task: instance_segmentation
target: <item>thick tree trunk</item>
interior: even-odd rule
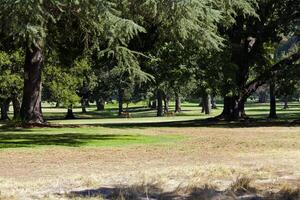
[[[158,103],[157,108],[157,115],[158,117],[162,117],[164,115],[163,106],[163,91],[159,90],[157,92],[157,105]]]
[[[21,118],[23,122],[33,124],[41,124],[45,122],[42,114],[41,101],[42,88],[41,77],[44,58],[43,57],[43,53],[41,49],[36,47],[32,46],[32,50],[27,49],[26,51],[24,71],[24,80],[23,99],[21,109]]]
[[[76,119],[76,118],[73,112],[73,107],[74,106],[70,105],[67,111],[67,113],[65,119]]]
[[[105,107],[105,102],[101,99],[99,99],[96,101],[97,111],[104,111]]]
[[[270,84],[270,109],[269,118],[271,119],[275,119],[277,118],[276,107],[276,103],[275,88],[276,86],[274,82],[272,81]]]
[[[122,116],[123,108],[123,99],[124,91],[120,88],[118,91],[118,115],[121,116]]]
[[[202,104],[203,108],[202,106],[202,111],[207,115],[211,114],[211,98],[209,94],[204,94],[202,98]]]
[[[1,120],[9,120],[9,116],[8,115],[10,100],[5,100],[2,105],[1,108]]]
[[[288,109],[289,108],[288,103],[288,97],[286,94],[284,97],[284,105],[283,109]]]
[[[178,93],[176,93],[175,96],[175,113],[180,113],[181,111],[181,99]]]
[[[16,97],[12,99],[14,113],[14,117],[12,118],[16,119],[19,119],[20,117],[21,104],[20,100]]]
[[[243,98],[235,97],[224,97],[224,106],[223,111],[221,115],[216,118],[221,119],[223,119],[227,121],[236,121],[245,119],[247,116],[245,112],[245,101]]]

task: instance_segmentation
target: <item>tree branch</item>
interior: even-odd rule
[[[297,67],[299,65],[293,65],[294,63],[300,59],[300,53],[296,53],[287,58],[282,60],[274,65],[271,69],[265,72],[252,81],[247,84],[244,91],[243,95],[243,98],[248,98],[251,94],[257,90],[257,88],[266,83],[272,77],[279,74],[280,73],[284,73],[287,69],[291,70],[294,68],[291,69],[291,66]]]

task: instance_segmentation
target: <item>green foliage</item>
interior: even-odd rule
[[[17,51],[9,53],[4,52],[0,50],[0,99],[16,98],[20,98],[20,96],[23,86],[23,80],[22,67],[24,60],[24,56],[22,51],[21,50],[17,50]]]
[[[80,99],[76,92],[80,80],[73,74],[72,74],[66,69],[61,68],[60,66],[47,65],[45,66],[44,75],[44,85],[46,89],[50,92],[50,96],[49,100],[57,102],[62,103],[64,107],[68,107],[77,103]]]

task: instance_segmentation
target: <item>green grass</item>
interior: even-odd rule
[[[175,142],[185,138],[181,136],[171,135],[155,135],[139,134],[140,130],[131,130],[113,129],[101,127],[85,127],[83,128],[45,128],[23,129],[2,129],[0,132],[0,149],[15,148],[29,148],[58,146],[63,147],[118,147],[130,145],[143,145],[164,143]]]
[[[156,117],[156,110],[152,110],[145,107],[144,108],[142,103],[139,104],[131,104],[129,110],[131,114],[132,118],[128,119],[120,118],[117,115],[117,104],[108,104],[105,111],[103,112],[96,111],[96,107],[92,105],[89,109],[87,114],[82,114],[80,108],[75,108],[75,114],[78,119],[74,120],[63,120],[66,110],[64,109],[56,109],[50,108],[44,110],[45,117],[51,122],[61,124],[108,124],[121,123],[125,124],[132,123],[146,123],[169,122],[174,122],[192,120],[200,120],[219,115],[222,111],[222,106],[220,103],[217,110],[213,110],[213,113],[209,116],[202,113],[200,108],[197,103],[183,103],[182,106],[183,112],[173,117]],[[277,103],[277,113],[279,118],[278,121],[292,120],[296,119],[300,119],[300,102],[289,103],[290,108],[283,111],[281,103]],[[267,119],[269,112],[269,104],[246,103],[246,112],[251,118],[260,119]],[[174,110],[174,105],[175,104],[171,103],[170,110]]]
[[[96,111],[96,107],[92,104],[88,109],[88,113],[82,114],[80,108],[74,108],[75,114],[78,119],[74,120],[65,120],[64,116],[67,110],[63,108],[54,108],[48,104],[44,105],[43,111],[46,119],[51,123],[55,124],[68,125],[64,128],[55,128],[15,129],[8,129],[3,127],[0,130],[0,149],[12,148],[45,147],[53,146],[72,147],[109,147],[133,145],[139,145],[154,144],[168,142],[175,142],[182,139],[182,136],[149,134],[149,128],[156,127],[160,128],[179,127],[223,127],[232,128],[245,126],[240,124],[227,123],[211,124],[203,123],[203,119],[215,116],[221,113],[222,109],[222,105],[218,105],[218,109],[213,111],[212,115],[208,116],[201,113],[200,108],[197,103],[183,103],[182,107],[183,112],[171,117],[155,117],[157,111],[146,108],[144,103],[130,104],[130,112],[133,118],[127,119],[117,117],[117,104],[107,104],[105,112]],[[287,111],[282,109],[282,105],[278,104],[277,111],[279,118],[274,122],[282,122],[291,121],[296,119],[300,119],[300,102],[295,103],[289,103],[290,107]],[[264,104],[248,103],[246,106],[246,112],[252,118],[265,120],[268,116],[269,110],[269,104]],[[274,124],[266,124],[264,120],[262,123],[251,124],[259,127],[274,126]],[[70,125],[88,125],[90,126],[71,128]],[[170,110],[174,108],[174,104],[171,104]]]

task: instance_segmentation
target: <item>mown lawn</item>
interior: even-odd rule
[[[99,127],[78,127],[76,128],[43,128],[21,129],[0,129],[0,149],[15,148],[20,148],[53,147],[57,146],[60,147],[117,147],[131,145],[144,145],[162,143],[175,142],[184,138],[183,136],[171,135],[148,135],[141,130],[128,130]]]
[[[59,124],[67,127],[57,128],[40,128],[26,129],[14,128],[16,129],[2,127],[0,130],[0,149],[14,148],[43,147],[51,146],[72,147],[109,147],[133,145],[141,145],[171,142],[175,142],[183,139],[183,137],[169,134],[160,134],[158,135],[148,134],[146,128],[157,127],[155,128],[182,127],[233,127],[243,127],[241,124],[224,123],[209,124],[203,123],[203,119],[218,115],[222,110],[221,104],[217,110],[213,110],[213,115],[207,116],[200,112],[200,108],[197,103],[185,103],[182,105],[183,111],[175,116],[167,117],[155,117],[156,111],[146,108],[144,103],[130,105],[130,112],[132,117],[128,119],[117,117],[117,104],[108,104],[105,111],[96,111],[95,105],[89,106],[87,114],[82,114],[80,108],[74,108],[77,119],[73,120],[64,120],[65,108],[54,108],[49,104],[44,104],[44,114],[46,118],[52,124]],[[264,104],[248,103],[246,107],[247,114],[252,118],[265,120],[261,123],[251,124],[258,127],[270,126],[266,120],[269,110],[269,104]],[[278,113],[279,119],[274,121],[291,121],[296,119],[300,119],[300,102],[296,103],[290,103],[289,109],[283,111],[282,105],[278,104]],[[173,108],[174,104],[171,104],[171,109]],[[71,125],[77,125],[72,128]]]

